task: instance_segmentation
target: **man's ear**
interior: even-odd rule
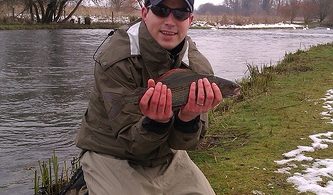
[[[141,12],[141,16],[143,21],[145,21],[146,20],[149,9],[145,7],[142,7]]]
[[[189,18],[189,25],[190,27],[193,21],[194,17],[194,16],[192,13]]]

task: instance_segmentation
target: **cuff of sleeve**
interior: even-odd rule
[[[178,112],[175,116],[174,127],[175,129],[184,133],[195,133],[199,130],[199,126],[198,124],[200,120],[200,116],[199,116],[192,120],[187,122],[185,122],[179,119],[178,114]]]
[[[150,132],[152,132],[156,133],[160,135],[165,134],[168,130],[169,129],[172,122],[172,118],[168,123],[163,123],[157,122],[147,117],[145,117],[142,122],[142,124],[143,128]]]

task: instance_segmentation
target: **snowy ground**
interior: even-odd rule
[[[282,167],[276,172],[287,174],[291,176],[286,180],[293,184],[298,191],[303,192],[310,192],[314,193],[318,195],[333,195],[333,157],[330,159],[316,159],[310,156],[310,153],[319,150],[323,150],[333,146],[333,130],[328,132],[311,135],[308,137],[314,142],[309,146],[298,146],[298,148],[289,152],[283,154],[284,158],[283,160],[275,161],[275,162]],[[321,113],[323,119],[328,120],[328,123],[333,124],[333,89],[329,89],[324,98],[321,98],[325,101],[323,107],[327,110]]]
[[[238,25],[227,25],[215,24],[213,25],[209,24],[205,21],[195,21],[192,23],[192,27],[199,27],[215,29],[286,29],[284,28],[293,29],[299,29],[299,28],[303,29],[307,29],[308,27],[303,25],[295,24],[291,24],[280,22],[281,23],[271,24],[256,24]]]

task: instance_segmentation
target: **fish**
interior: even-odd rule
[[[225,79],[221,78],[217,76],[205,74],[200,74],[195,72],[190,69],[185,69],[177,68],[175,69],[171,69],[155,80],[156,83],[160,82],[170,88],[172,93],[172,105],[173,111],[178,109],[187,103],[191,82],[196,82],[200,79],[206,78],[212,83],[214,82],[220,88],[223,98],[227,98],[236,97],[240,95],[241,89],[240,85],[232,81]],[[148,88],[140,87],[136,89],[130,94],[124,95],[120,97],[113,96],[113,112],[116,113],[120,112],[120,105],[129,104],[133,104],[138,105],[141,98]]]

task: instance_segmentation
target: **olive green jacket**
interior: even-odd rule
[[[120,112],[114,112],[115,105],[112,105],[111,100],[114,96],[111,94],[127,94],[139,87],[146,87],[148,79],[152,78],[156,79],[172,67],[189,68],[198,73],[213,74],[211,66],[207,60],[197,49],[195,45],[189,37],[185,37],[185,43],[176,60],[172,59],[168,51],[160,46],[150,35],[144,22],[139,22],[127,29],[119,29],[104,43],[98,56],[94,71],[95,79],[95,86],[90,98],[89,106],[83,118],[81,126],[76,139],[76,143],[78,147],[84,150],[90,150],[99,153],[108,154],[121,159],[126,159],[131,162],[147,166],[155,166],[166,162],[172,158],[172,149],[179,150],[184,150],[195,149],[200,139],[205,134],[207,123],[207,114],[203,114],[198,121],[197,128],[200,130],[190,133],[185,133],[180,130],[175,128],[172,121],[167,127],[167,131],[160,131],[164,133],[156,133],[148,130],[143,127],[142,123],[145,118],[140,111],[138,105],[130,104],[125,104]]]

